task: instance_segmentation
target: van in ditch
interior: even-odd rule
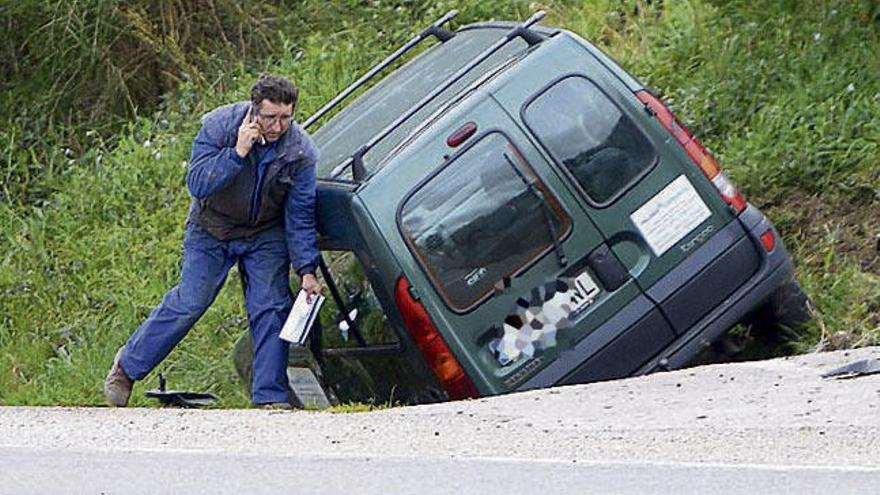
[[[771,221],[743,198],[712,156],[659,99],[597,48],[572,32],[538,25],[542,12],[522,23],[483,23],[447,30],[454,11],[424,30],[305,122],[320,149],[317,213],[323,259],[321,271],[331,294],[310,344],[311,358],[328,393],[339,400],[420,402],[486,396],[530,389],[611,379],[682,367],[737,323],[759,317],[765,327],[797,326],[809,319],[806,297],[794,278],[791,259]],[[314,125],[360,87],[428,38],[439,42],[390,73],[318,127]]]

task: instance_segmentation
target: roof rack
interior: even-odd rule
[[[455,33],[441,27],[459,14],[457,10],[451,10],[377,65],[341,92],[332,100],[326,104],[302,124],[303,128],[307,129],[364,84],[422,41],[430,36],[434,36],[442,43],[454,37]]]
[[[540,34],[529,29],[533,25],[539,21],[546,15],[545,11],[538,11],[523,23],[513,28],[501,39],[481,53],[474,59],[421,100],[408,111],[371,138],[370,141],[354,152],[349,159],[334,168],[331,174],[331,178],[335,178],[342,174],[348,167],[352,167],[352,177],[354,181],[362,181],[366,175],[366,171],[363,161],[363,156],[379,142],[386,137],[395,129],[422,109],[432,100],[457,82],[473,69],[497,51],[518,36],[531,46],[542,42],[545,38]]]

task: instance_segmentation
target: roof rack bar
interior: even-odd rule
[[[346,88],[333,99],[311,116],[302,124],[303,128],[307,129],[369,80],[429,36],[434,36],[442,43],[454,37],[454,33],[441,27],[458,14],[458,10],[450,10],[441,18],[425,29],[353,83]]]
[[[379,142],[386,137],[395,129],[422,109],[432,100],[460,80],[469,72],[515,38],[522,37],[530,46],[543,40],[542,36],[528,29],[546,15],[546,11],[538,11],[527,20],[510,31],[501,39],[482,52],[474,59],[435,89],[393,122],[371,138],[369,142],[359,149],[347,160],[334,168],[331,174],[331,178],[335,178],[342,174],[345,169],[354,164],[352,178],[356,181],[364,180],[365,175],[365,168],[363,164],[363,156]]]

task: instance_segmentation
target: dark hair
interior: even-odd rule
[[[298,90],[290,80],[280,76],[269,74],[262,74],[251,88],[251,101],[254,106],[258,105],[264,100],[268,100],[274,103],[281,104],[290,104],[295,108],[298,97]]]

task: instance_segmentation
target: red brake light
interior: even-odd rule
[[[479,393],[449,349],[440,335],[423,306],[413,298],[410,292],[410,284],[404,277],[400,277],[396,283],[395,292],[396,303],[406,326],[430,367],[451,399],[458,399],[478,397]]]
[[[760,236],[760,240],[764,248],[767,252],[771,252],[775,247],[776,240],[775,235],[771,228],[769,229]]]
[[[710,152],[704,148],[699,139],[692,134],[674,115],[661,100],[646,90],[640,90],[635,93],[636,97],[648,108],[652,111],[660,122],[680,144],[691,159],[713,183],[725,202],[729,205],[738,213],[742,212],[746,206],[746,201],[733,184],[723,173],[720,166]]]
[[[458,146],[472,136],[477,130],[477,124],[471,121],[466,123],[449,135],[446,142],[449,147],[456,147]]]

